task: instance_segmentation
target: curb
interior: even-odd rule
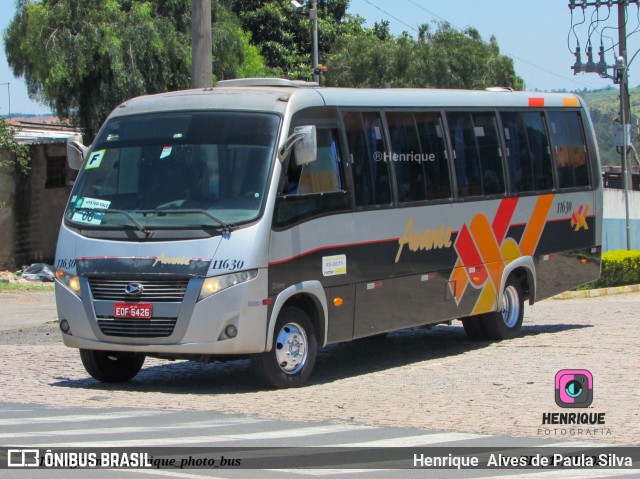
[[[623,286],[577,291],[568,291],[552,297],[552,299],[559,300],[589,298],[620,294],[638,292],[640,291],[640,285],[627,285]]]

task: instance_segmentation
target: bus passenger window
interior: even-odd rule
[[[426,200],[426,177],[422,160],[422,154],[416,128],[414,117],[413,113],[387,113],[386,117],[390,134],[391,150],[393,154],[393,166],[395,173],[399,202],[406,202]]]
[[[344,112],[343,117],[347,138],[353,173],[354,191],[357,206],[362,206],[390,204],[391,200],[389,165],[384,156],[386,150],[384,145],[380,115],[375,113]]]
[[[452,144],[454,152],[454,162],[456,169],[456,176],[458,187],[458,195],[462,197],[471,196],[500,194],[505,192],[504,176],[500,144],[498,140],[498,136],[496,119],[493,113],[456,113],[447,113]]]
[[[512,193],[532,192],[549,190],[553,188],[552,164],[548,146],[548,141],[541,112],[501,112],[501,116],[508,156],[508,160],[510,184]]]
[[[477,196],[482,194],[482,184],[480,174],[479,154],[476,137],[470,113],[447,113],[451,141],[454,154],[454,160],[458,192],[459,197]]]
[[[500,194],[505,192],[504,173],[501,150],[498,134],[496,118],[493,113],[473,113],[472,115],[476,140],[478,145],[481,169],[481,177],[484,195]]]
[[[590,185],[587,161],[587,149],[579,112],[563,111],[549,112],[551,127],[551,133],[555,151],[555,161],[558,174],[559,188],[585,187]]]
[[[446,199],[451,197],[451,185],[449,171],[449,165],[446,153],[446,147],[444,141],[443,129],[441,119],[439,113],[416,113],[415,117],[417,125],[422,154],[422,163],[426,178],[427,200]]]

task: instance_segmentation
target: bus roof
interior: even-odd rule
[[[388,88],[374,89],[319,87],[318,84],[277,79],[247,79],[219,82],[215,88],[185,90],[138,97],[124,102],[112,112],[111,116],[117,116],[166,111],[205,110],[238,110],[283,113],[289,108],[294,111],[309,107],[329,106],[359,108],[439,108],[474,107],[478,108],[533,107],[580,107],[583,103],[577,95],[568,93],[550,93],[519,91],[512,91],[508,89],[468,90],[425,89],[415,88]]]

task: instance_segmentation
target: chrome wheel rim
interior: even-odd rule
[[[517,291],[514,286],[507,286],[503,294],[502,315],[502,319],[508,328],[512,328],[516,326],[518,322],[520,314],[520,304]]]
[[[308,350],[308,343],[305,330],[295,323],[287,323],[282,327],[277,336],[276,341],[275,354],[278,365],[283,372],[290,375],[298,373],[304,366],[307,358]]]

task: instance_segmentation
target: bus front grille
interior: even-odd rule
[[[125,288],[130,284],[134,283],[142,285],[143,289],[142,294],[135,297],[135,301],[162,302],[181,302],[184,297],[189,279],[118,279],[96,278],[89,278],[89,283],[94,300],[129,301],[134,299],[125,293]]]
[[[132,319],[98,318],[97,322],[102,333],[108,336],[139,338],[157,338],[170,336],[173,332],[177,319],[173,318]]]

